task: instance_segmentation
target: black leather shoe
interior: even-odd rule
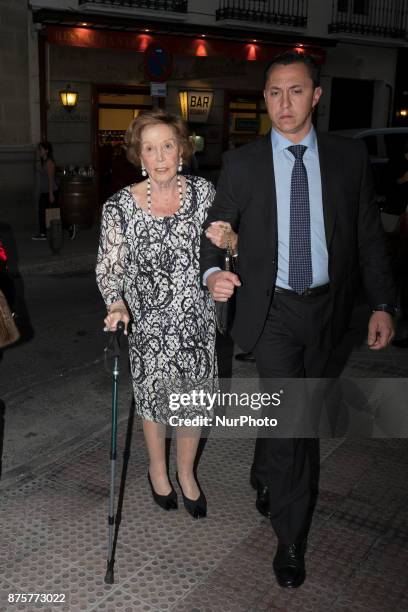
[[[257,489],[257,497],[255,505],[258,511],[265,517],[269,519],[271,518],[270,510],[269,491],[268,487],[258,482]]]
[[[273,562],[273,567],[278,584],[284,588],[297,588],[305,581],[305,569],[304,556],[306,548],[306,542],[305,540],[298,544],[293,544],[289,546],[284,546],[278,545],[278,549]]]
[[[147,475],[148,480],[151,490],[154,501],[163,509],[167,511],[179,508],[178,507],[177,494],[173,487],[171,491],[168,495],[161,495],[157,494],[153,487],[149,471]]]
[[[200,494],[197,500],[191,500],[185,496],[178,477],[178,473],[176,473],[176,479],[182,493],[183,501],[185,508],[190,515],[195,519],[205,518],[207,513],[207,502],[204,494],[198,482],[197,482],[200,492]]]
[[[255,362],[255,358],[252,352],[248,352],[246,353],[240,353],[236,355],[235,354],[235,359],[239,361],[241,361],[253,363]]]

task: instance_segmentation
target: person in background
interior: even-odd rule
[[[58,197],[59,187],[56,175],[56,166],[53,153],[53,148],[51,143],[47,141],[41,141],[38,146],[38,150],[40,159],[39,178],[39,195],[38,210],[39,232],[32,236],[32,240],[39,241],[47,240],[46,229],[46,208],[58,207]],[[76,228],[74,224],[67,228],[70,240],[74,240],[76,233]]]
[[[58,187],[56,179],[56,165],[54,160],[52,143],[46,141],[41,141],[38,146],[38,150],[40,159],[39,178],[39,193],[38,212],[39,230],[38,234],[32,236],[32,239],[38,241],[47,239],[46,232],[46,209],[57,206],[58,194]]]

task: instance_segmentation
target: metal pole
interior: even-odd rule
[[[108,558],[111,559],[113,537],[114,515],[115,480],[115,473],[117,453],[116,447],[117,437],[117,407],[118,389],[119,367],[119,357],[115,356],[112,375],[113,379],[112,402],[112,416],[111,439],[110,464],[110,489],[109,508],[108,523],[109,527],[108,550]]]

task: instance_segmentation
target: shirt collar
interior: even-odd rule
[[[294,144],[273,128],[272,127],[271,134],[271,139],[273,152],[280,152],[286,149]],[[309,150],[317,151],[317,141],[315,129],[312,125],[309,133],[305,136],[303,140],[298,143],[307,146]]]

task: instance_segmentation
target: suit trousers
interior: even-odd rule
[[[261,379],[286,378],[320,378],[324,376],[324,372],[331,353],[331,305],[329,293],[316,296],[301,296],[294,294],[275,293],[268,314],[264,328],[254,351],[258,372]],[[307,537],[317,496],[319,473],[319,441],[315,438],[274,438],[258,437],[255,448],[253,472],[258,482],[269,487],[270,497],[271,522],[280,543],[285,546],[298,542]]]

